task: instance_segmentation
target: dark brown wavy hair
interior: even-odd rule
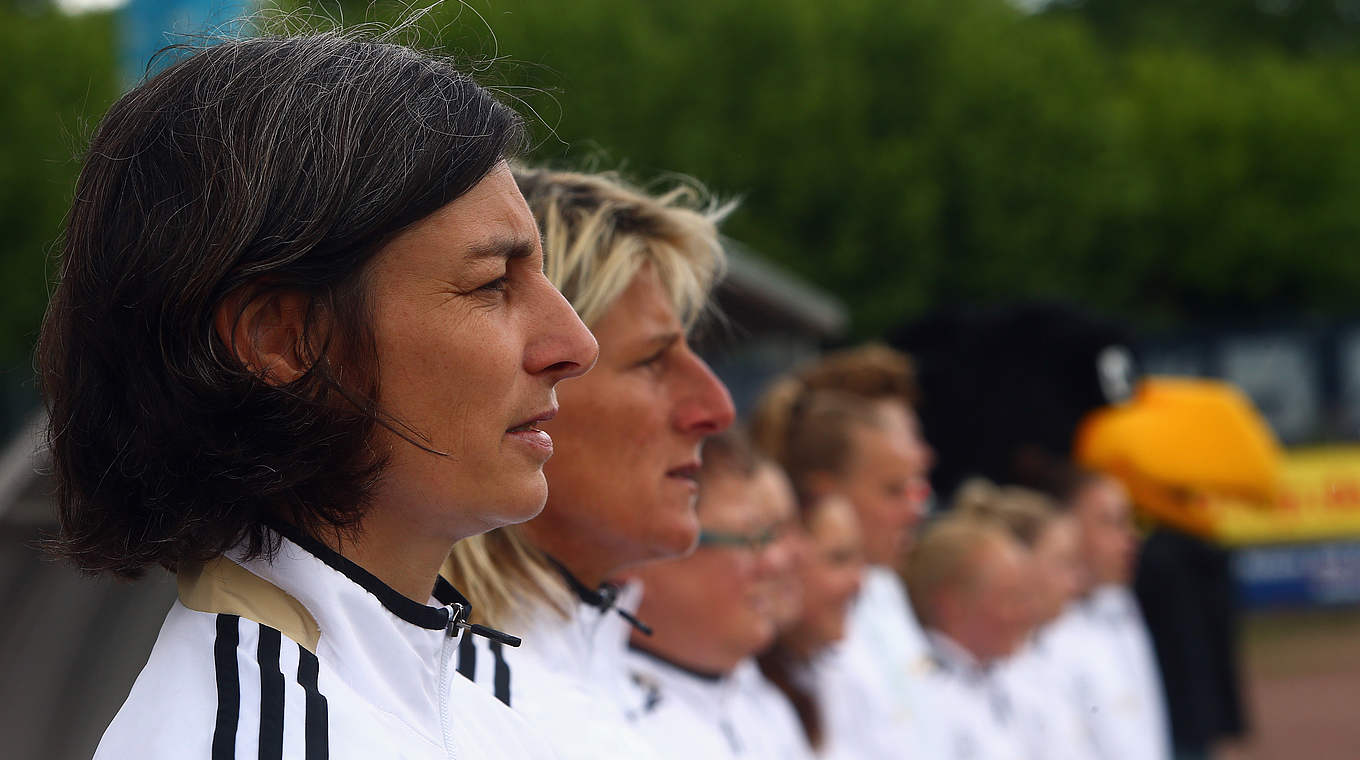
[[[245,540],[251,554],[270,551],[262,522],[282,517],[310,534],[354,529],[384,464],[370,445],[374,425],[384,425],[418,443],[420,435],[381,413],[365,273],[369,261],[395,234],[462,195],[524,144],[521,119],[451,63],[398,45],[331,32],[306,36],[242,39],[170,53],[178,59],[115,102],[92,136],[64,232],[59,279],[42,327],[36,362],[50,420],[49,442],[57,484],[61,531],[50,547],[86,571],[136,577],[148,566],[206,560]],[[244,365],[214,329],[214,315],[227,297],[239,292],[244,302],[280,291],[303,293],[310,303],[298,351],[310,369],[287,384],[270,383]]]

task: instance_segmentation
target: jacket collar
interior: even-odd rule
[[[457,628],[449,626],[457,610],[433,597],[424,605],[400,594],[364,569],[324,545],[287,526],[269,526],[279,548],[271,556],[245,559],[243,546],[228,553],[225,557],[298,602],[314,620],[319,633],[315,650],[324,670],[361,698],[415,728],[436,744],[441,744],[439,705],[449,657],[456,644]]]
[[[1129,590],[1123,586],[1110,584],[1098,587],[1089,593],[1087,597],[1079,602],[1080,607],[1088,617],[1113,625],[1125,624],[1139,618],[1136,601]]]
[[[647,701],[654,708],[666,702],[674,701],[688,706],[689,710],[704,717],[715,728],[727,717],[731,701],[737,691],[738,685],[733,673],[714,673],[693,669],[652,651],[630,644],[626,656],[626,661],[630,679],[636,687],[650,692]],[[641,706],[646,713],[647,703]]]
[[[541,662],[544,668],[582,682],[613,682],[622,678],[621,660],[633,627],[615,611],[622,610],[630,614],[637,609],[642,597],[641,582],[630,581],[619,588],[618,595],[612,606],[603,610],[597,605],[580,600],[563,614],[545,606],[530,614],[522,623],[526,640],[525,654]]]
[[[470,607],[465,597],[439,576],[431,593],[431,601],[440,602],[439,606],[421,604],[396,591],[366,570],[319,541],[284,523],[270,523],[269,528],[317,561],[322,563],[374,597],[387,612],[410,625],[427,630],[444,631],[449,624],[453,613],[449,605],[460,602]],[[437,598],[438,591],[451,600],[447,602]]]
[[[643,634],[650,636],[653,630],[635,616],[636,606],[631,609],[625,606],[619,605],[620,597],[623,587],[617,584],[607,581],[592,589],[588,587],[561,562],[552,556],[545,555],[546,559],[554,568],[582,604],[595,609],[603,616],[612,609],[630,625]]]
[[[943,671],[964,676],[968,681],[986,676],[991,668],[980,662],[960,644],[947,635],[937,630],[927,629],[926,636],[931,657],[935,665]]]

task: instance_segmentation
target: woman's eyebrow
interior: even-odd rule
[[[667,331],[647,338],[642,344],[645,348],[660,350],[666,348],[680,340],[684,334],[680,331]]]
[[[470,260],[491,259],[523,259],[532,256],[536,248],[537,239],[514,237],[512,238],[498,238],[476,242],[467,247],[467,255]]]

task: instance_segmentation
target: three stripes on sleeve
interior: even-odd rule
[[[214,662],[217,693],[217,707],[211,754],[212,760],[235,760],[239,757],[250,757],[249,746],[256,745],[258,760],[282,760],[286,742],[291,750],[289,757],[303,756],[308,760],[327,760],[329,756],[327,699],[318,689],[319,662],[316,655],[281,635],[279,631],[230,614],[217,614]]]

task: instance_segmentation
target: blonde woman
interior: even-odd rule
[[[1025,639],[1030,629],[1029,611],[1021,596],[1027,581],[1025,549],[997,522],[952,514],[933,522],[922,534],[907,559],[906,570],[912,603],[928,635],[930,666],[920,679],[932,702],[932,720],[920,728],[930,736],[933,752],[927,756],[944,760],[1021,760],[1054,757],[1058,754],[1034,753],[1024,730],[1028,721],[997,672],[996,665],[1012,655]]]
[[[1075,518],[1042,493],[1014,486],[999,487],[983,479],[973,479],[961,486],[954,500],[952,513],[995,524],[1011,535],[1025,551],[1027,582],[1024,597],[1033,631],[1024,645],[997,668],[997,677],[1014,703],[1016,713],[1024,716],[1017,724],[1026,740],[1029,757],[1053,760],[1089,758],[1100,755],[1083,723],[1084,712],[1070,696],[1069,680],[1074,653],[1055,633],[1055,625],[1077,596],[1082,572]]]
[[[728,391],[688,344],[687,335],[704,308],[725,261],[715,227],[728,208],[705,204],[700,193],[686,184],[653,197],[611,176],[547,171],[518,171],[515,177],[542,228],[546,271],[596,336],[601,346],[598,366],[573,387],[562,387],[559,416],[543,426],[555,440],[556,454],[545,470],[549,486],[548,504],[535,520],[455,548],[445,569],[449,579],[465,585],[483,624],[524,632],[524,647],[514,650],[471,643],[460,652],[459,670],[543,728],[566,758],[649,758],[655,753],[629,726],[622,707],[625,690],[622,656],[631,630],[646,628],[631,615],[639,593],[607,582],[627,567],[691,552],[700,532],[695,509],[702,442],[730,425],[735,415]]]

